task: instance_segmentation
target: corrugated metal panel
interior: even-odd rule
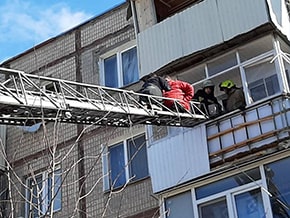
[[[182,30],[181,32],[182,38],[183,56],[185,56],[220,43],[223,39],[221,30],[219,22],[219,17],[215,1],[205,1],[193,7],[189,10],[187,10],[180,14],[180,21]]]
[[[212,1],[203,1],[153,26],[138,34],[139,55],[141,66],[140,71],[141,77],[149,73],[157,70],[169,63],[173,61],[188,55],[224,42],[241,34],[249,31],[261,25],[269,22],[265,0],[218,0]]]
[[[0,170],[5,170],[5,160],[3,154],[5,151],[6,153],[6,126],[4,125],[0,125],[0,139],[1,137],[0,146]]]
[[[217,7],[220,18],[220,23],[224,37],[224,41],[231,39],[236,36],[240,33],[245,33],[263,24],[268,21],[268,13],[265,0],[242,0],[244,1],[236,0],[217,0]]]
[[[184,182],[188,181],[208,172],[209,172],[209,166],[208,153],[206,139],[205,126],[202,125],[195,128],[187,129],[179,134],[159,141],[148,146],[148,160],[150,173],[154,192],[158,192],[168,188],[173,187]]]
[[[141,77],[151,72],[155,71],[160,67],[160,63],[168,63],[172,60],[174,60],[182,56],[182,48],[180,45],[180,27],[179,22],[178,15],[174,15],[173,19],[169,19],[150,28],[150,31],[145,31],[138,35],[137,41],[138,40],[140,64],[141,67],[140,76]]]

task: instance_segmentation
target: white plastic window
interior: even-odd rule
[[[26,193],[26,217],[32,218],[36,218],[41,217],[45,215],[50,215],[51,211],[55,212],[61,210],[61,200],[62,196],[61,185],[61,170],[59,169],[54,172],[46,172],[29,177],[26,181],[27,186]],[[53,206],[53,210],[49,209]]]
[[[145,178],[149,176],[147,154],[147,150],[146,145],[145,134],[143,134],[123,141],[105,148],[103,152],[103,162],[104,184],[104,190],[113,189],[121,187],[127,182],[139,180]]]
[[[101,81],[102,85],[109,87],[117,88],[128,85],[135,82],[139,80],[138,60],[137,55],[137,46],[126,48],[123,47],[115,50],[109,54],[102,57],[100,62],[101,66]]]

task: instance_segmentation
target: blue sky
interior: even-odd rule
[[[27,50],[44,41],[76,26],[126,1],[127,0],[81,0],[83,1],[75,0],[0,0],[0,63]]]

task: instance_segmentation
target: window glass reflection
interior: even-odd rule
[[[248,86],[251,97],[251,102],[254,102],[277,93],[280,91],[279,83],[274,64],[269,62],[264,62],[245,68],[245,69],[247,80],[249,85]]]
[[[137,56],[137,48],[135,47],[123,53],[122,54],[122,63],[123,81],[123,85],[125,85],[138,81],[139,77],[138,65]]]
[[[271,51],[273,48],[272,41],[271,43],[272,38],[271,36],[267,36],[250,43],[238,49],[240,58],[242,62],[243,62],[257,56],[269,51]]]
[[[117,56],[115,55],[104,60],[104,64],[105,78],[105,86],[110,87],[118,87],[118,81],[117,60]]]
[[[182,218],[192,218],[194,217],[193,213],[193,209],[191,196],[191,192],[189,191],[182,193],[172,197],[167,198],[165,201],[166,218],[180,218],[182,214]]]
[[[268,189],[272,196],[270,199],[272,209],[273,217],[276,218],[289,218],[290,216],[290,175],[287,171],[287,170],[290,165],[290,158],[287,158],[264,166]]]
[[[236,209],[237,215],[238,218],[261,218],[265,217],[265,213],[261,194],[260,189],[256,189],[254,190],[248,191],[241,194],[235,196]]]
[[[215,200],[215,201],[200,205],[199,208],[199,216],[202,218],[228,218],[228,212],[226,200],[227,199],[223,198],[221,199]]]
[[[259,170],[257,168],[238,174],[210,184],[200,187],[196,189],[196,198],[199,199],[230,189],[236,187],[246,184],[247,184],[253,181],[260,179],[260,175]]]

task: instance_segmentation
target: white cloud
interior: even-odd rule
[[[51,5],[32,4],[26,1],[18,0],[7,0],[6,3],[1,3],[0,8],[0,27],[1,31],[0,36],[0,41],[4,42],[17,39],[19,41],[25,41],[30,40],[35,42],[36,44],[49,38],[57,35],[89,19],[92,15],[79,11],[73,12],[69,6],[60,3]]]

